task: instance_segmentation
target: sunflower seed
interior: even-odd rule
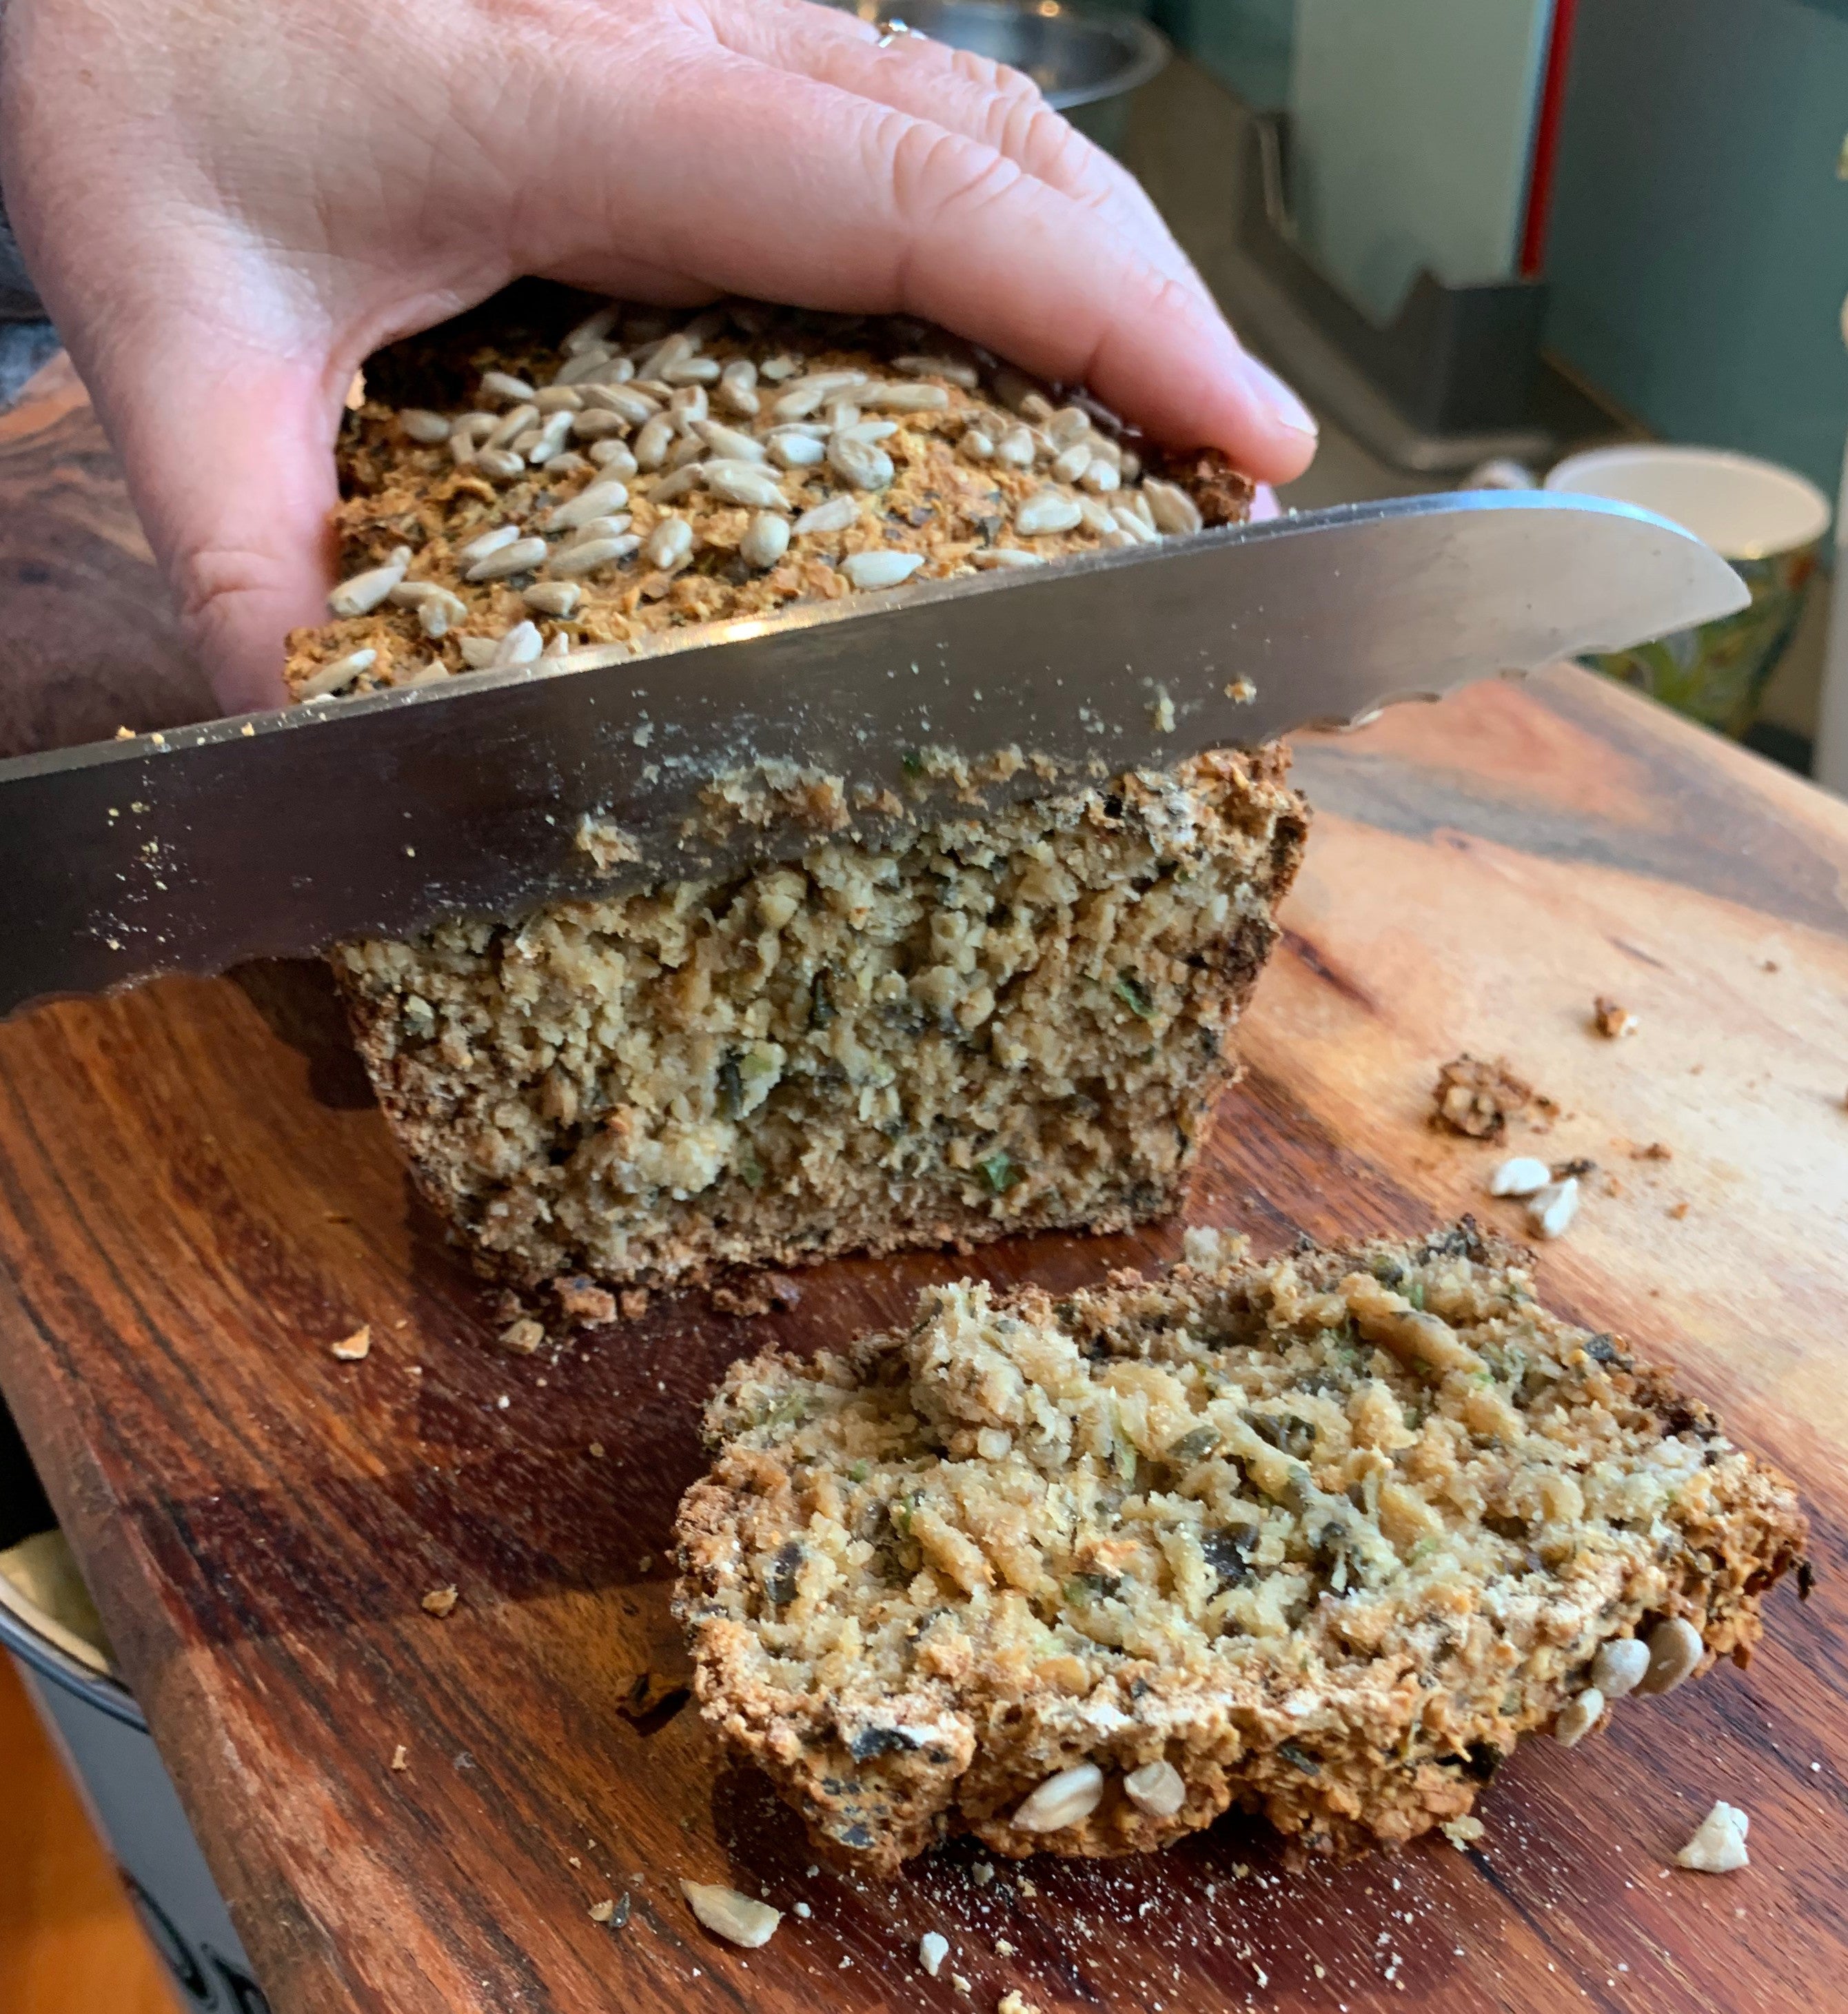
[[[890,550],[865,551],[848,555],[840,561],[840,568],[854,587],[864,591],[890,587],[904,582],[925,563],[923,554]]]
[[[1604,1696],[1595,1686],[1581,1691],[1557,1712],[1551,1732],[1553,1738],[1560,1746],[1569,1748],[1576,1746],[1595,1726],[1604,1711]]]
[[[467,619],[467,605],[449,589],[431,582],[406,583],[393,592],[392,600],[416,607],[421,631],[433,641],[446,635],[450,628]],[[414,587],[417,590],[414,598],[408,591]]]
[[[1044,423],[1047,433],[1056,447],[1062,451],[1090,439],[1092,423],[1090,416],[1082,407],[1067,404],[1052,413]]]
[[[541,654],[541,662],[554,661],[564,658],[571,654],[571,647],[570,640],[562,631],[553,636],[546,646]]]
[[[522,599],[525,605],[536,614],[557,618],[568,618],[574,613],[582,597],[582,589],[572,581],[549,581],[534,583],[523,592]]]
[[[1136,482],[1142,475],[1142,465],[1140,457],[1133,451],[1126,449],[1123,450],[1119,466],[1119,471],[1123,481],[1126,483]]]
[[[1105,461],[1112,468],[1121,473],[1122,451],[1118,443],[1106,435],[1094,432],[1089,438],[1094,458]]]
[[[1006,465],[1022,468],[1031,468],[1036,457],[1033,435],[1028,428],[1017,425],[1011,428],[1000,437],[994,449],[994,459]]]
[[[648,492],[648,500],[655,505],[664,504],[689,493],[702,485],[706,471],[695,457],[659,480]]]
[[[664,571],[682,564],[690,556],[693,542],[692,527],[686,519],[672,514],[658,522],[646,539],[646,556],[652,565]]]
[[[550,511],[542,521],[542,529],[550,532],[575,529],[593,518],[621,509],[629,500],[627,486],[621,480],[607,477],[594,483],[575,496]]]
[[[703,460],[707,453],[705,444],[697,434],[688,433],[677,440],[669,453],[665,465],[669,471],[679,470]]]
[[[607,303],[574,326],[560,340],[560,347],[564,355],[575,357],[596,344],[607,348],[604,340],[615,324],[621,310],[618,303]]]
[[[949,404],[948,393],[942,385],[924,383],[887,382],[866,385],[858,395],[860,403],[869,410],[898,412],[918,412],[945,410]]]
[[[697,344],[702,345],[725,331],[731,321],[730,309],[723,306],[716,306],[701,311],[682,324],[682,332]]]
[[[632,423],[617,412],[595,407],[569,415],[569,429],[574,438],[586,441],[596,441],[627,433]]]
[[[531,401],[534,396],[534,387],[523,380],[500,370],[489,370],[483,374],[480,384],[481,392],[483,396],[518,404]]]
[[[1105,1784],[1101,1772],[1095,1763],[1085,1762],[1061,1771],[1047,1779],[1015,1808],[1012,1822],[1017,1829],[1030,1832],[1049,1832],[1063,1829],[1087,1818],[1101,1801]]]
[[[1143,484],[1141,492],[1148,504],[1156,529],[1167,534],[1190,535],[1201,532],[1204,522],[1197,504],[1186,491],[1172,482],[1152,478]]]
[[[861,407],[850,400],[836,400],[824,409],[822,417],[829,435],[851,430],[860,424],[861,418]]]
[[[774,403],[771,410],[774,418],[783,420],[806,418],[841,390],[866,382],[866,373],[857,370],[844,370],[809,374],[791,385]]]
[[[978,548],[969,555],[970,562],[979,568],[987,570],[1032,567],[1045,564],[1046,555],[1018,548],[997,547]]]
[[[440,445],[449,439],[451,429],[449,421],[442,414],[424,409],[410,408],[401,410],[397,416],[400,428],[412,440],[424,445]]]
[[[698,340],[680,331],[665,336],[657,344],[635,358],[637,375],[643,377],[664,377],[665,369],[693,356],[700,346]]]
[[[1495,1170],[1489,1184],[1489,1195],[1498,1197],[1524,1197],[1532,1195],[1550,1182],[1552,1176],[1547,1163],[1533,1156],[1515,1156],[1504,1162]]]
[[[1108,507],[1098,497],[1087,494],[1076,498],[1082,521],[1087,529],[1100,536],[1116,530],[1113,516]]]
[[[587,543],[599,539],[618,537],[629,529],[632,519],[630,513],[623,512],[593,518],[576,529],[568,543],[576,545]]]
[[[844,480],[861,489],[876,490],[890,484],[895,472],[891,459],[880,449],[846,435],[831,436],[826,451],[828,464]]]
[[[506,633],[496,645],[491,664],[491,668],[510,668],[535,661],[542,651],[542,638],[535,625],[529,620],[523,620]]]
[[[994,443],[987,434],[977,429],[972,429],[963,435],[959,444],[961,451],[966,458],[979,463],[990,460],[995,453]]]
[[[754,436],[708,418],[697,423],[696,429],[703,440],[718,455],[735,461],[761,464],[767,460],[767,448]]]
[[[797,517],[792,529],[795,536],[835,532],[848,529],[859,521],[859,505],[851,493],[841,493],[818,504]]]
[[[1137,516],[1145,528],[1152,532],[1159,532],[1152,511],[1147,498],[1139,489],[1124,491],[1119,495],[1114,507],[1119,514],[1126,509]],[[1123,480],[1130,480],[1126,470]]]
[[[550,414],[561,411],[573,412],[581,409],[583,403],[582,395],[576,388],[553,385],[535,391],[533,400],[543,414]]]
[[[768,438],[768,448],[771,458],[786,470],[818,466],[826,456],[825,443],[809,435],[790,429],[774,433]]]
[[[547,562],[547,573],[554,579],[570,579],[590,574],[629,557],[640,548],[642,542],[639,536],[631,533],[573,544],[553,554]]]
[[[1083,486],[1094,493],[1108,494],[1119,489],[1121,479],[1116,465],[1102,457],[1093,455],[1077,479]]]
[[[410,549],[402,546],[394,549],[385,564],[364,571],[337,586],[328,595],[328,607],[335,617],[352,618],[368,613],[380,605],[403,579],[411,557]]]
[[[540,447],[542,435],[538,427],[529,427],[509,443],[511,450],[525,460]]]
[[[519,527],[510,525],[501,525],[482,533],[455,550],[454,557],[457,562],[466,567],[494,552],[514,543],[521,535]]]
[[[726,502],[768,510],[788,510],[790,504],[770,471],[749,462],[733,460],[713,460],[704,464],[704,484],[712,494]]]
[[[1632,1637],[1609,1640],[1600,1647],[1592,1668],[1592,1682],[1607,1700],[1613,1700],[1633,1692],[1649,1669],[1649,1652],[1647,1645]]]
[[[1560,1181],[1545,1184],[1527,1199],[1530,1225],[1542,1236],[1550,1239],[1562,1236],[1574,1220],[1580,1207],[1581,1187],[1577,1177],[1568,1177]]]
[[[1656,1626],[1646,1641],[1650,1661],[1635,1690],[1642,1695],[1661,1695],[1674,1691],[1696,1669],[1705,1652],[1701,1632],[1685,1619],[1675,1617]]]
[[[535,536],[521,539],[495,550],[469,567],[464,575],[465,581],[476,582],[500,579],[533,568],[546,558],[548,549],[544,538]]]
[[[1689,1840],[1674,1856],[1676,1864],[1685,1869],[1717,1874],[1729,1872],[1750,1865],[1746,1843],[1750,1820],[1746,1811],[1721,1801],[1716,1802]]]
[[[484,447],[475,453],[472,465],[493,479],[502,481],[514,480],[525,472],[525,464],[520,456],[509,450],[498,447]]]
[[[758,375],[756,364],[748,358],[738,358],[726,364],[719,378],[719,397],[731,405],[733,410],[754,414],[757,409],[755,391]],[[741,395],[750,395],[751,403],[747,407],[733,403]]]
[[[1100,533],[1101,543],[1104,549],[1112,550],[1129,549],[1140,545],[1141,541],[1112,522],[1108,529]]]
[[[1030,392],[1022,398],[1017,409],[1022,418],[1037,425],[1042,425],[1053,417],[1055,410],[1049,399],[1039,392]]]
[[[757,570],[766,570],[777,564],[788,548],[791,534],[788,519],[772,511],[760,511],[753,518],[740,544],[740,554],[747,564]]]
[[[539,430],[535,441],[525,450],[530,463],[536,467],[548,464],[563,448],[575,416],[571,411],[562,410],[553,412]]]
[[[625,443],[618,440],[605,439],[594,443],[589,450],[591,461],[611,475],[627,480],[639,472],[633,454]]]
[[[398,687],[414,687],[447,679],[452,675],[439,658],[412,668],[404,675],[395,676],[392,682]]]
[[[759,375],[765,380],[772,383],[780,383],[794,377],[800,370],[800,364],[796,360],[786,357],[777,357],[764,362],[759,367]]]
[[[617,355],[600,366],[587,382],[593,384],[612,386],[623,385],[633,380],[636,374],[634,364],[626,357]]]
[[[760,1948],[773,1935],[782,1919],[781,1912],[765,1903],[751,1899],[731,1887],[681,1880],[679,1886],[697,1919],[710,1931],[746,1948]]]
[[[689,385],[701,388],[717,382],[721,375],[722,367],[717,360],[703,357],[694,357],[670,365],[658,374],[668,382],[677,385]]]
[[[365,647],[347,654],[328,664],[308,678],[296,689],[295,697],[299,702],[331,696],[350,685],[376,661],[377,650]]]
[[[631,426],[642,426],[660,410],[658,403],[646,394],[635,389],[632,386],[599,384],[587,386],[584,394],[586,409],[607,410],[628,421]]]
[[[457,638],[458,647],[466,668],[471,670],[486,669],[492,665],[499,645],[498,639],[465,634]]]
[[[1075,529],[1083,521],[1083,513],[1078,501],[1066,494],[1044,489],[1023,501],[1015,510],[1013,525],[1022,536],[1062,533]]]
[[[574,354],[554,374],[553,385],[561,387],[574,386],[586,382],[611,361],[614,353],[608,345],[600,342],[589,343]]]
[[[704,386],[696,385],[679,389],[672,395],[669,402],[669,410],[675,417],[677,427],[682,433],[689,432],[700,421],[707,417],[709,411],[709,400]]]
[[[568,476],[588,475],[593,467],[585,456],[574,449],[566,449],[553,456],[546,464],[548,482]]]
[[[979,374],[972,366],[958,360],[927,356],[906,356],[893,359],[891,367],[901,374],[910,378],[941,377],[965,389],[974,390],[980,383]]]
[[[657,469],[664,460],[675,436],[674,422],[667,414],[657,414],[643,425],[636,435],[632,448],[639,467],[643,470]]]
[[[514,445],[520,435],[534,424],[539,417],[538,408],[529,402],[510,407],[487,437],[485,445],[490,449],[508,447]]]
[[[1126,1774],[1123,1790],[1130,1803],[1148,1815],[1160,1819],[1171,1818],[1179,1812],[1186,1800],[1186,1786],[1180,1772],[1165,1759],[1152,1761]]]
[[[889,438],[899,431],[897,423],[890,421],[875,419],[864,419],[853,424],[834,429],[834,437],[850,438],[869,445]]]

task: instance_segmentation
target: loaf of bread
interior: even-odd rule
[[[804,1362],[772,1353],[734,1366],[707,1413],[713,1465],[681,1506],[679,1607],[691,1637],[701,1710],[731,1748],[760,1764],[833,1856],[883,1874],[945,1835],[969,1831],[1002,1855],[1112,1855],[1163,1846],[1236,1805],[1263,1814],[1301,1850],[1343,1855],[1445,1826],[1467,1839],[1476,1797],[1523,1736],[1546,1729],[1570,1746],[1618,1712],[1758,1640],[1764,1592],[1802,1560],[1807,1529],[1792,1489],[1613,1335],[1588,1334],[1536,1303],[1526,1254],[1464,1225],[1416,1243],[1377,1242],[1251,1263],[1241,1241],[1190,1232],[1193,1264],[1056,1299],[1033,1287],[1003,1299],[969,1281],[926,1292],[911,1326]]]
[[[1212,1099],[1234,1070],[1229,1037],[1276,934],[1272,914],[1298,864],[1305,817],[1275,747],[1056,787],[1029,805],[920,824],[873,845],[849,830],[822,836],[804,858],[604,898],[555,902],[523,919],[449,922],[414,942],[350,942],[332,954],[371,1079],[424,1192],[493,1272],[521,1286],[583,1277],[630,1288],[712,1281],[850,1251],[979,1239],[1040,1226],[1120,1227],[1176,1207]],[[614,646],[643,651],[670,631],[984,568],[1034,567],[1084,550],[1156,542],[1243,516],[1250,488],[1212,453],[1158,458],[1082,397],[1065,400],[919,324],[819,317],[737,303],[679,317],[603,306],[571,328],[553,294],[526,303],[374,358],[339,446],[342,573],[330,622],[291,637],[290,690],[303,703]]]

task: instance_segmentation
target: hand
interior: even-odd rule
[[[912,36],[881,46],[866,23],[800,0],[10,0],[0,27],[0,170],[25,256],[124,460],[133,495],[220,700],[232,708],[279,704],[284,632],[324,616],[335,434],[353,369],[373,349],[457,313],[524,273],[671,306],[734,292],[836,310],[912,312],[1055,379],[1082,380],[1125,415],[1177,445],[1217,445],[1255,478],[1287,480],[1313,455],[1314,426],[1288,389],[1243,350],[1134,180],[1050,110],[1024,77]]]

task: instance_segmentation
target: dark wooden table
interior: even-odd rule
[[[634,1718],[636,1680],[678,1681],[667,1546],[674,1503],[697,1467],[694,1412],[727,1356],[772,1340],[806,1348],[896,1317],[951,1259],[839,1265],[808,1278],[793,1312],[738,1322],[682,1300],[527,1360],[496,1352],[489,1302],[410,1192],[317,967],[270,966],[42,1011],[0,1029],[0,1381],[38,1458],[274,2005],[283,2014],[586,2014],[613,2007],[992,2008],[1011,1985],[1044,2009],[1560,2009],[1684,2014],[1840,2007],[1848,1994],[1844,1306],[1848,1305],[1848,808],[1581,673],[1565,672],[1393,715],[1360,736],[1303,744],[1298,773],[1320,811],[1307,869],[1246,1031],[1251,1073],[1221,1108],[1194,1216],[1283,1241],[1427,1226],[1469,1208],[1518,1228],[1481,1191],[1495,1150],[1436,1135],[1423,1122],[1436,1065],[1461,1049],[1506,1055],[1564,1107],[1542,1151],[1598,1161],[1581,1218],[1541,1267],[1555,1302],[1671,1360],[1746,1442],[1787,1465],[1815,1514],[1819,1583],[1807,1607],[1780,1589],[1753,1665],[1621,1714],[1611,1733],[1572,1753],[1531,1743],[1484,1799],[1480,1851],[1429,1841],[1395,1858],[1289,1876],[1256,1829],[1236,1819],[1149,1862],[982,1869],[965,1842],[880,1890],[814,1872],[798,1829],[751,1774],[727,1766],[678,1693]],[[201,704],[81,395],[57,389],[0,425],[0,576],[9,582],[0,726],[18,741],[177,718]],[[1176,1249],[1177,1227],[1141,1238],[1023,1242],[983,1254],[980,1270],[1067,1284]],[[750,1955],[707,1937],[673,1886],[685,1874],[810,1906]],[[1716,1796],[1751,1812],[1751,1869],[1718,1880],[1663,1869]],[[1618,1044],[1589,1030],[1596,993],[1633,1008],[1642,1032]],[[931,1927],[955,1952],[935,1983],[912,1955]],[[367,1360],[338,1363],[328,1345],[367,1322]],[[419,1599],[453,1582],[460,1603],[439,1622]],[[625,1927],[593,1922],[593,1905],[628,1896]]]

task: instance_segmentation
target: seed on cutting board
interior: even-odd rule
[[[1186,1788],[1184,1779],[1172,1764],[1163,1759],[1151,1762],[1124,1776],[1123,1790],[1130,1801],[1144,1813],[1159,1819],[1167,1819],[1178,1813],[1185,1801]]]
[[[704,464],[705,487],[725,502],[763,509],[787,509],[790,507],[773,475],[767,469],[748,462],[733,460],[713,460]]]
[[[757,366],[749,359],[737,359],[728,364],[721,373],[716,396],[728,410],[743,417],[756,417],[761,404],[756,389],[757,376]]]
[[[1086,1762],[1065,1769],[1048,1778],[1015,1808],[1012,1822],[1017,1829],[1030,1832],[1051,1832],[1062,1829],[1079,1822],[1091,1815],[1101,1799],[1105,1781],[1101,1769],[1095,1763]]]
[[[1003,547],[978,548],[969,554],[971,563],[980,568],[988,570],[1037,567],[1046,563],[1046,555],[1019,548]]]
[[[1661,1696],[1672,1692],[1696,1670],[1704,1654],[1704,1642],[1699,1632],[1684,1618],[1673,1618],[1656,1626],[1647,1640],[1649,1662],[1635,1690],[1641,1695]]]
[[[871,491],[884,488],[894,480],[894,464],[882,450],[853,439],[851,435],[835,435],[827,443],[826,457],[829,465],[844,480],[857,489]]]
[[[464,578],[471,583],[500,579],[536,566],[546,557],[548,549],[544,538],[533,536],[515,540],[485,556],[467,568]]]
[[[840,561],[841,569],[854,588],[865,590],[890,587],[904,582],[925,563],[923,554],[889,550],[874,550],[850,554]]]
[[[564,450],[574,415],[566,411],[554,412],[539,429],[531,445],[522,449],[532,466],[547,466]]]
[[[1489,1184],[1489,1194],[1499,1197],[1527,1197],[1549,1184],[1553,1176],[1547,1163],[1533,1156],[1515,1156],[1504,1162],[1495,1170]]]
[[[426,409],[410,408],[400,410],[397,416],[400,428],[413,440],[424,445],[440,445],[449,439],[451,429],[449,421],[443,415]]]
[[[679,430],[683,433],[690,432],[698,423],[708,417],[709,404],[707,395],[702,385],[682,386],[674,391],[670,400],[668,410],[675,417]]]
[[[722,367],[716,359],[699,357],[688,359],[668,367],[659,374],[668,383],[676,385],[693,385],[702,389],[718,381]]]
[[[623,479],[607,475],[548,513],[542,522],[544,529],[553,532],[575,529],[594,518],[621,510],[629,500],[629,491]]]
[[[702,444],[693,439],[686,444],[694,450],[693,457],[675,467],[671,472],[664,476],[647,492],[649,503],[659,507],[686,495],[703,485],[706,474],[705,468],[697,457],[703,451]]]
[[[538,408],[528,402],[512,407],[502,417],[486,438],[485,446],[491,449],[514,446],[520,437],[539,417]]]
[[[771,568],[780,561],[787,550],[792,532],[787,518],[772,511],[760,511],[753,518],[740,543],[740,552],[747,564],[759,570]]]
[[[417,604],[419,628],[426,637],[436,640],[446,634],[450,628],[466,620],[468,609],[460,598],[446,589],[439,589]]]
[[[592,408],[571,414],[568,426],[573,438],[589,443],[618,436],[627,432],[632,423],[623,416],[607,409]]]
[[[296,698],[305,701],[331,696],[350,685],[376,661],[377,652],[373,648],[363,648],[333,661],[303,681],[296,690]]]
[[[1570,1748],[1577,1745],[1596,1725],[1605,1709],[1605,1698],[1599,1689],[1592,1686],[1580,1693],[1557,1712],[1551,1732],[1553,1738],[1560,1746]]]
[[[1581,1193],[1577,1177],[1568,1177],[1557,1183],[1550,1182],[1530,1195],[1527,1206],[1530,1224],[1539,1235],[1551,1240],[1563,1235],[1578,1213]]]
[[[553,579],[570,579],[587,575],[624,560],[639,550],[643,543],[638,534],[629,533],[575,543],[553,554],[546,564],[548,573]]]
[[[1091,417],[1082,407],[1069,405],[1058,409],[1045,423],[1045,432],[1058,449],[1067,450],[1081,441],[1089,442],[1092,430]]]
[[[582,545],[599,539],[618,537],[630,529],[633,515],[625,511],[591,518],[575,529],[566,543],[568,546]]]
[[[796,536],[834,532],[846,529],[859,521],[859,504],[852,494],[843,492],[811,507],[797,518],[792,529]]]
[[[382,604],[403,580],[411,557],[409,547],[396,547],[387,562],[351,577],[330,592],[328,605],[336,617],[351,618],[368,613]]]
[[[1105,494],[1113,493],[1119,488],[1121,480],[1116,465],[1108,460],[1094,455],[1077,478],[1086,489],[1095,493]]]
[[[560,340],[560,349],[568,356],[575,356],[594,344],[603,343],[616,322],[621,310],[618,303],[606,303],[571,328]]]
[[[994,459],[1006,465],[1025,468],[1032,467],[1035,458],[1035,446],[1032,432],[1026,427],[1015,425],[1001,435],[994,447]]]
[[[1051,463],[1049,472],[1055,480],[1068,483],[1075,482],[1088,467],[1092,458],[1088,444],[1081,442],[1058,451]]]
[[[693,537],[691,525],[685,519],[675,514],[663,518],[654,528],[646,540],[646,555],[651,564],[663,570],[675,568],[686,561],[692,552]]]
[[[483,374],[480,385],[482,394],[485,397],[518,404],[531,401],[535,395],[535,388],[525,381],[500,370],[489,370]]]
[[[494,527],[478,535],[457,549],[454,557],[465,567],[518,540],[521,536],[520,529],[516,525],[504,525]]]
[[[632,426],[641,426],[659,414],[659,405],[654,399],[628,385],[610,385],[599,382],[586,385],[584,393],[586,410],[609,410]]]
[[[486,669],[492,665],[499,646],[500,639],[468,634],[457,637],[457,646],[466,668],[471,670]]]
[[[472,465],[492,478],[503,481],[514,480],[525,471],[525,464],[521,455],[509,450],[498,447],[483,447],[475,452]]]
[[[769,457],[780,466],[790,470],[819,465],[825,459],[826,448],[822,441],[792,428],[773,433],[767,442]]]
[[[782,1921],[781,1912],[722,1885],[697,1883],[682,1879],[678,1884],[695,1915],[705,1927],[734,1944],[754,1949],[768,1942]]]
[[[1157,529],[1166,534],[1191,535],[1202,531],[1203,519],[1195,501],[1180,486],[1152,477],[1142,484],[1141,493],[1145,500]]]
[[[576,388],[554,384],[536,391],[533,400],[543,414],[550,415],[560,411],[575,412],[582,408],[583,396]]]
[[[866,372],[849,369],[810,374],[789,385],[772,406],[772,417],[781,420],[806,418],[842,390],[866,382]]]
[[[1601,1647],[1592,1666],[1592,1684],[1601,1692],[1606,1700],[1613,1700],[1634,1691],[1648,1670],[1650,1658],[1648,1646],[1633,1637],[1610,1640]]]
[[[639,471],[632,453],[625,443],[614,439],[603,439],[595,443],[589,451],[592,462],[605,471],[608,475],[623,479],[632,478]]]
[[[1100,537],[1112,532],[1119,539],[1127,539],[1116,526],[1113,514],[1108,504],[1094,495],[1085,494],[1076,498],[1082,521],[1086,528]]]
[[[796,376],[800,367],[797,360],[785,356],[779,356],[764,362],[759,367],[760,378],[772,383],[782,383]]]
[[[919,1949],[919,1964],[926,1974],[933,1978],[938,1976],[942,1966],[951,1949],[947,1939],[940,1933],[926,1931],[920,1938]]]
[[[574,613],[582,598],[582,589],[575,582],[555,580],[534,583],[522,593],[524,604],[535,613],[556,618],[567,618]]]
[[[575,386],[588,382],[610,365],[614,354],[607,343],[590,343],[569,358],[554,374],[553,382],[555,386]]]
[[[1715,1803],[1688,1843],[1675,1854],[1675,1864],[1688,1869],[1717,1874],[1732,1872],[1750,1865],[1746,1842],[1750,1822],[1747,1812],[1721,1800]]]
[[[972,429],[962,436],[959,449],[966,458],[976,462],[985,461],[993,457],[995,453],[994,444],[990,436],[977,429]]]
[[[1042,489],[1022,503],[1015,511],[1014,528],[1022,536],[1062,533],[1076,528],[1083,521],[1083,512],[1076,500],[1062,493]]]
[[[832,434],[851,431],[861,423],[861,414],[860,407],[849,400],[843,399],[833,403],[826,407],[821,416],[827,432]]]

